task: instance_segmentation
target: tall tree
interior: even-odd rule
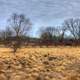
[[[11,42],[12,47],[11,45],[12,49],[13,47],[14,53],[17,51],[18,47],[19,48],[23,45],[24,41],[23,40],[23,36],[26,36],[31,28],[31,24],[32,25],[29,19],[27,18],[22,14],[18,15],[20,14],[13,14],[9,20],[9,25],[11,32],[12,30],[13,36],[15,39],[15,41],[13,42]]]

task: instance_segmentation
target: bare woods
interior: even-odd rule
[[[42,47],[43,46],[48,46],[46,47],[50,46],[65,45],[76,46],[80,45],[80,18],[72,18],[65,20],[64,21],[62,25],[60,26],[49,26],[41,27],[38,32],[38,36],[39,34],[38,39],[36,36],[35,38],[31,37],[28,35],[32,29],[33,25],[31,24],[33,24],[30,19],[26,18],[25,15],[21,14],[16,14],[16,13],[12,15],[8,20],[8,27],[5,28],[5,30],[0,30],[0,43],[6,45],[4,46],[12,48],[14,53],[18,50],[17,49],[21,48],[23,46],[38,46]]]

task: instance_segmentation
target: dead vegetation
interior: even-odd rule
[[[5,49],[0,48],[1,51],[0,56],[0,80],[80,80],[80,52],[79,47],[57,47],[52,48],[24,48],[20,51],[17,52],[16,55],[14,55],[10,53],[9,54],[9,49],[3,48]]]

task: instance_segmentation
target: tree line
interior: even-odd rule
[[[34,38],[29,36],[28,33],[30,33],[30,31],[32,28],[32,21],[31,23],[30,19],[26,18],[25,15],[21,14],[16,14],[16,13],[12,15],[8,20],[8,27],[5,28],[5,30],[0,30],[0,43],[3,44],[7,47],[8,47],[12,48],[14,53],[18,50],[17,49],[22,47],[23,46],[27,46],[29,45],[34,46],[38,45],[39,46],[43,46],[43,45],[47,46],[51,46],[56,45],[54,46],[61,45],[80,45],[80,18],[72,18],[64,20],[63,24],[60,26],[48,26],[40,28],[39,30],[40,34],[39,32],[39,36],[37,39],[36,37]],[[67,33],[69,37],[66,36]]]

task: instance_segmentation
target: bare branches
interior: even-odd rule
[[[75,19],[71,18],[72,19],[65,20],[64,23],[64,27],[68,29],[67,30],[71,32],[71,33],[74,37],[76,39],[80,39],[80,19],[79,18]]]
[[[6,36],[6,38],[11,37],[9,39],[11,38],[11,41],[10,39],[8,43],[9,44],[11,44],[8,46],[12,48],[14,53],[18,50],[17,49],[22,47],[24,40],[23,39],[24,35],[26,37],[27,34],[31,28],[31,23],[29,19],[27,18],[22,14],[18,15],[19,14],[13,14],[9,20],[9,27],[7,28],[6,29],[3,33],[5,34],[2,34]]]
[[[27,34],[27,33],[30,29],[32,24],[29,19],[27,19],[23,14],[17,15],[19,14],[13,14],[10,20],[10,26],[11,26],[13,33],[14,31],[14,36],[23,36]]]

